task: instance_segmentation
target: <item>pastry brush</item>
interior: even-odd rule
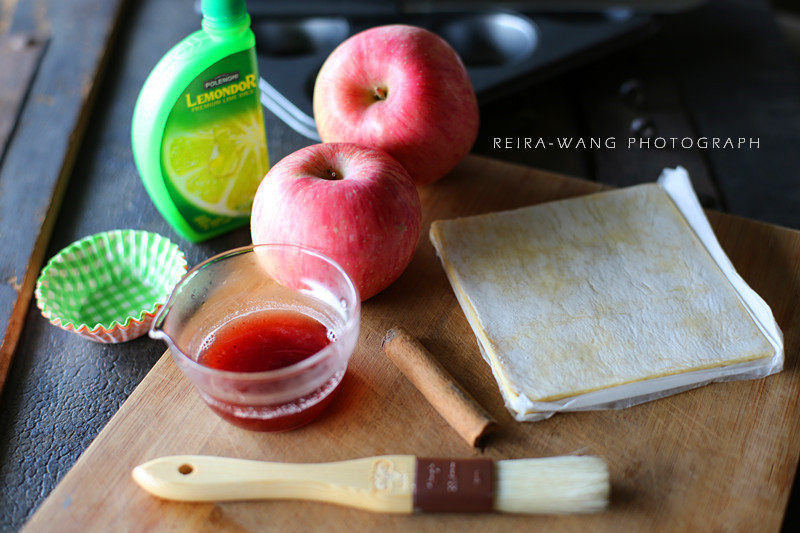
[[[402,455],[386,455],[331,463],[299,464],[267,462],[206,456],[178,455],[155,459],[134,468],[132,476],[143,489],[160,498],[184,501],[208,501],[282,499],[315,500],[384,513],[441,512],[573,513],[598,512],[606,507],[610,490],[608,469],[604,459],[588,456],[572,456],[494,461],[490,459],[433,459]]]

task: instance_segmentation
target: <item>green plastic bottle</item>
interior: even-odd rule
[[[138,98],[132,119],[132,140],[134,159],[146,189],[161,214],[184,237],[195,242],[207,239],[247,223],[256,189],[269,167],[255,53],[255,42],[244,0],[201,0],[202,29],[185,38],[162,58],[148,77]]]

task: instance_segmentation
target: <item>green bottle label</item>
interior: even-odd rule
[[[190,226],[198,232],[231,229],[247,222],[256,190],[269,167],[262,111],[260,103],[255,51],[251,49],[233,54],[217,62],[192,81],[172,108],[167,120],[161,148],[161,165],[167,189],[173,201]]]

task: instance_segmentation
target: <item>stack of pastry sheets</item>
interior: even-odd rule
[[[738,276],[716,240],[683,168],[663,174],[658,184],[648,184],[509,211],[433,223],[430,235],[454,290],[497,381],[509,409],[520,420],[542,419],[558,411],[624,407],[718,380],[762,377],[783,368],[783,339],[767,305]]]

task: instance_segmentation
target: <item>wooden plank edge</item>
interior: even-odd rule
[[[22,282],[13,286],[18,294],[8,321],[0,347],[0,396],[3,390],[23,328],[26,315],[33,295],[35,283],[38,277],[68,183],[98,94],[102,76],[106,70],[121,27],[121,16],[129,0],[118,0],[117,6],[109,32],[103,44],[103,51],[91,77],[92,83],[83,100],[76,124],[69,137],[69,142],[54,189],[52,197],[26,268],[26,272]]]

